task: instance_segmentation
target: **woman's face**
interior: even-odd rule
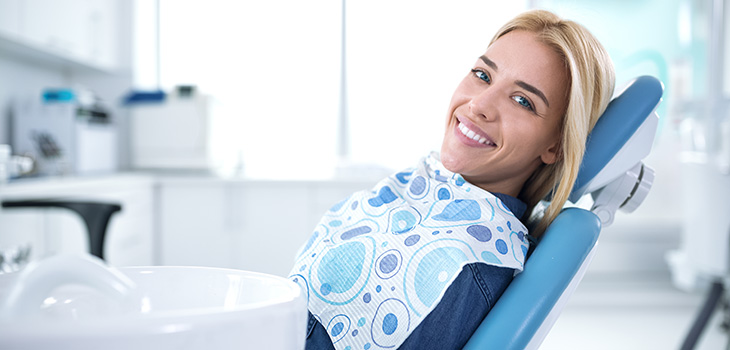
[[[461,174],[467,181],[486,190],[517,196],[528,177],[543,163],[550,164],[558,160],[561,121],[567,105],[568,79],[567,69],[558,55],[546,45],[537,41],[534,33],[523,31],[513,31],[496,40],[477,61],[471,71],[462,81],[453,95],[448,112],[446,130],[441,151],[441,161],[449,171]]]

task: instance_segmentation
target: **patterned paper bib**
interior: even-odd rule
[[[439,302],[445,291],[466,264],[480,262],[521,271],[529,244],[524,226],[499,199],[490,193],[468,183],[460,176],[445,169],[433,153],[422,160],[418,167],[398,173],[379,182],[372,191],[358,192],[334,206],[325,214],[309,240],[300,251],[290,277],[307,292],[309,309],[326,329],[337,350],[388,349],[398,347]]]

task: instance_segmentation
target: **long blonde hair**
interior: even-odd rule
[[[522,30],[537,34],[538,40],[555,50],[563,60],[569,75],[569,90],[566,95],[568,100],[566,111],[562,121],[561,132],[560,156],[558,161],[552,164],[544,164],[534,172],[524,185],[518,197],[528,205],[523,219],[529,219],[534,207],[552,191],[551,202],[531,232],[535,236],[540,236],[560,212],[569,196],[576,179],[585,149],[587,137],[610,100],[614,89],[615,75],[612,62],[605,49],[587,29],[576,22],[564,20],[550,12],[542,10],[532,10],[519,15],[503,26],[492,39],[490,46],[498,39],[511,31]]]

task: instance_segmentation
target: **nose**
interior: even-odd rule
[[[490,86],[473,95],[469,103],[470,112],[488,121],[496,121],[499,117],[499,106],[500,100],[499,98],[500,92],[496,86]]]

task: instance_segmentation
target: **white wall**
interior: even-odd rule
[[[41,96],[40,92],[43,87],[52,86],[63,86],[69,83],[66,75],[63,71],[49,68],[24,62],[14,57],[9,57],[0,53],[0,144],[5,144],[10,142],[10,116],[11,104],[14,99],[25,98],[36,98],[40,100]]]

